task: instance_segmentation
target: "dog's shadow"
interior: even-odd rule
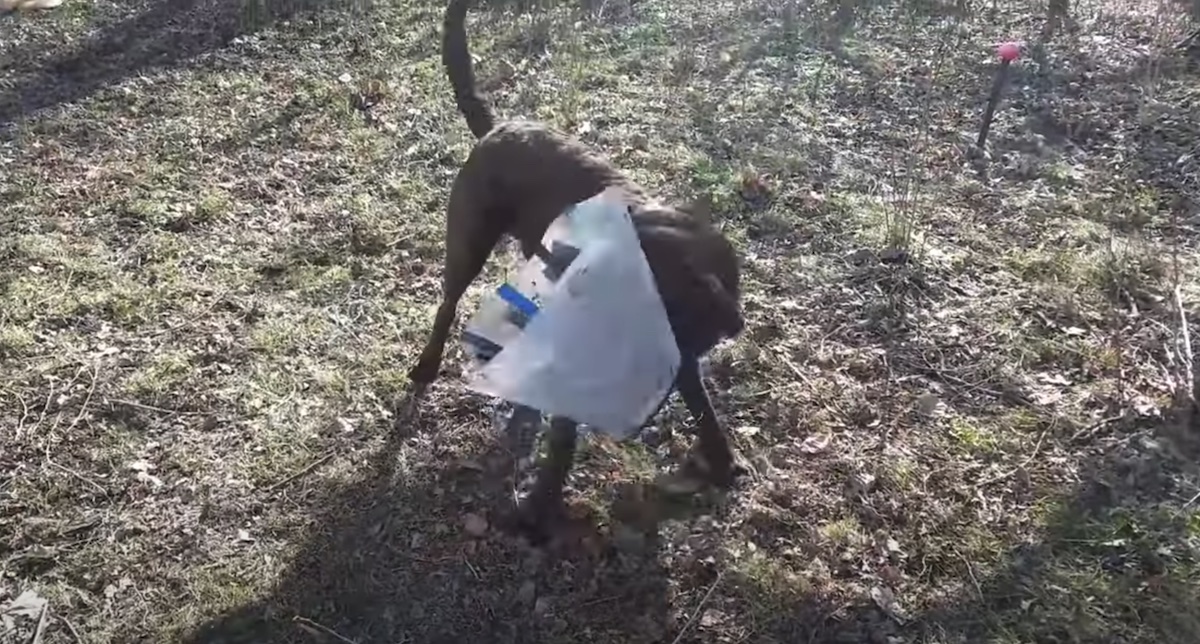
[[[678,626],[670,617],[667,574],[660,560],[659,526],[666,518],[684,516],[706,509],[640,484],[621,490],[607,521],[590,514],[576,515],[551,543],[535,549],[505,528],[500,520],[511,509],[511,458],[487,427],[474,432],[448,431],[456,419],[440,418],[435,423],[444,432],[393,432],[360,468],[360,476],[326,491],[311,489],[295,495],[314,508],[306,535],[294,537],[300,545],[268,595],[209,620],[181,640],[190,643],[275,643],[307,641],[400,642],[515,642],[578,641],[578,634],[587,631],[587,641],[658,642]]]

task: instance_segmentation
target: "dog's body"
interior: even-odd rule
[[[570,207],[611,187],[618,187],[626,196],[643,251],[653,273],[681,354],[681,367],[676,385],[699,426],[701,464],[711,482],[728,485],[738,473],[725,431],[719,423],[700,377],[698,360],[723,338],[736,336],[744,325],[739,309],[739,266],[732,245],[705,220],[656,202],[644,190],[627,179],[611,163],[564,134],[537,123],[512,121],[497,124],[490,108],[476,87],[464,24],[471,0],[449,0],[444,23],[443,60],[456,95],[456,103],[478,141],[454,182],[448,204],[444,292],[431,335],[409,376],[418,392],[435,380],[460,298],[479,272],[502,236],[507,233],[518,240],[526,257],[545,253],[540,241],[551,222]],[[558,507],[575,446],[575,423],[558,417],[551,422],[548,454],[524,513],[537,524],[551,505]]]

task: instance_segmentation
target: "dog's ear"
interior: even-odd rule
[[[744,328],[744,319],[740,310],[738,301],[735,295],[729,291],[713,273],[704,273],[701,277],[702,284],[707,293],[707,298],[711,305],[710,314],[716,317],[720,328],[728,339],[738,335]]]

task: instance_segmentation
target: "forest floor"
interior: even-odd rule
[[[707,370],[719,411],[755,475],[733,493],[668,499],[652,483],[688,450],[688,413],[674,400],[641,442],[586,441],[571,485],[572,527],[551,549],[537,549],[496,526],[510,503],[509,459],[493,425],[493,402],[465,391],[455,344],[418,420],[393,432],[395,407],[438,304],[446,192],[472,143],[439,64],[441,2],[390,0],[353,4],[266,0],[70,0],[54,11],[0,18],[0,641],[50,644],[128,642],[728,642],[777,643],[1200,642],[1200,432],[1173,395],[1185,377],[1179,309],[1195,329],[1200,305],[1200,65],[1172,45],[1186,33],[1171,4],[1110,0],[1079,4],[1074,23],[1038,46],[1043,17],[1033,4],[890,2],[840,15],[829,2],[615,0],[568,6],[477,8],[467,24],[481,79],[503,116],[539,118],[575,134],[667,198],[707,197],[743,257],[745,332],[712,353]],[[982,162],[969,153],[997,66],[993,48],[1006,39],[1024,40]],[[515,260],[500,252],[470,293],[468,308]]]

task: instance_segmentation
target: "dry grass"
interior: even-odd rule
[[[710,195],[745,258],[747,333],[712,356],[710,370],[720,410],[760,477],[739,494],[672,501],[644,485],[686,447],[682,433],[658,446],[588,443],[575,482],[580,523],[560,549],[539,553],[493,527],[477,538],[463,528],[468,513],[498,521],[509,491],[488,403],[463,391],[453,373],[442,380],[416,426],[391,434],[391,411],[437,305],[444,195],[470,144],[437,60],[441,2],[409,0],[342,5],[249,1],[69,3],[57,11],[0,23],[0,609],[30,589],[49,601],[42,642],[670,642],[687,626],[680,642],[1200,642],[1200,512],[1195,429],[1171,402],[1180,371],[1174,286],[1195,324],[1199,294],[1197,68],[1167,48],[1177,28],[1172,4],[1095,2],[1077,7],[1078,24],[1020,63],[992,133],[988,172],[977,174],[966,151],[991,79],[990,44],[1040,30],[1039,8],[978,3],[961,13],[934,1],[838,12],[828,3],[646,1],[478,10],[469,25],[483,76],[505,115],[538,117],[575,132],[668,196]],[[35,614],[0,632],[0,641],[29,642]],[[688,416],[675,404],[658,425],[683,430]]]

